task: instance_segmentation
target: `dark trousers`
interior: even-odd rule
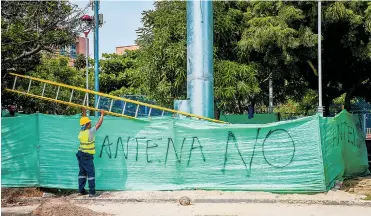
[[[89,194],[95,194],[95,173],[94,164],[93,159],[94,161],[94,156],[91,154],[86,153],[79,151],[76,155],[78,160],[79,166],[79,174],[78,178],[79,190],[80,193],[84,193],[85,191],[86,180],[88,180],[89,190]]]

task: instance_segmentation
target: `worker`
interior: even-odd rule
[[[16,113],[16,107],[13,105],[9,105],[8,108],[8,112],[10,112],[2,117],[15,117],[19,115],[17,114]]]
[[[86,111],[83,107],[82,112],[82,116],[80,120],[80,124],[81,128],[78,138],[80,141],[80,145],[78,151],[76,155],[78,160],[79,166],[79,174],[78,178],[79,192],[82,195],[86,195],[87,193],[85,189],[86,181],[88,179],[89,191],[89,197],[94,197],[98,196],[95,190],[95,171],[94,166],[95,142],[95,134],[97,130],[101,127],[103,121],[104,115],[104,110],[100,111],[101,115],[97,123],[94,127],[91,127],[91,121],[86,115]]]

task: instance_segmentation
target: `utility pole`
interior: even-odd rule
[[[95,21],[94,30],[94,48],[95,72],[95,91],[98,92],[99,92],[99,23],[99,0],[94,0],[94,17]],[[95,95],[95,107],[98,108],[98,97],[99,96]],[[99,112],[95,112],[95,117],[98,117]]]
[[[186,4],[187,6],[187,84],[187,98],[189,98],[190,112],[205,117],[214,118],[214,74],[213,70],[214,66],[213,53],[213,1],[188,0]]]
[[[323,111],[322,95],[322,64],[321,39],[321,1],[318,1],[318,90],[319,98],[318,113],[322,116],[323,116],[324,109]]]

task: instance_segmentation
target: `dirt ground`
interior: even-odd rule
[[[125,204],[107,204],[103,206],[101,205],[82,205],[94,210],[108,212],[112,214],[126,216],[130,215],[135,216],[217,216],[270,216],[274,215],[295,216],[329,216],[333,215],[340,216],[348,216],[353,214],[356,212],[357,216],[370,216],[371,207],[351,206],[337,206],[315,205],[294,205],[290,204],[248,203],[199,203],[187,206],[182,206],[175,203],[159,203],[155,204],[141,203],[129,203]]]
[[[53,199],[48,199],[46,200],[31,213],[31,216],[63,216],[67,215],[80,216],[88,216],[86,215],[95,216],[104,216],[109,215],[111,214],[102,213],[98,213],[94,211],[87,208],[70,203],[66,198],[51,198]]]
[[[63,216],[67,215],[76,216],[84,216],[88,215],[95,216],[105,216],[111,214],[102,213],[98,213],[94,211],[84,207],[76,205],[70,202],[70,197],[76,197],[77,195],[72,193],[70,190],[66,190],[62,191],[58,190],[35,188],[1,188],[1,204],[2,208],[6,207],[10,208],[15,207],[19,207],[26,206],[25,210],[20,208],[20,214],[4,213],[2,211],[2,215],[17,215],[40,216]],[[36,209],[34,204],[30,209],[30,205],[36,203],[34,202],[38,203]],[[40,198],[44,197],[44,199]]]
[[[358,216],[369,216],[371,211],[371,207],[363,206],[351,206],[329,205],[320,205],[316,204],[312,205],[301,204],[267,203],[198,203],[186,206],[183,206],[176,203],[130,203],[116,204],[108,203],[104,204],[98,203],[83,204],[78,204],[79,208],[88,208],[96,213],[89,213],[85,215],[99,215],[99,213],[109,213],[113,215],[124,216],[207,216],[270,216],[274,215],[297,216],[328,216],[332,215],[341,216],[347,216],[356,214]],[[24,207],[3,208],[1,215],[5,216],[16,215],[30,216],[30,212],[38,206],[22,206]],[[61,214],[64,215],[74,216],[76,214]]]
[[[334,211],[338,215],[349,215],[353,211],[357,210],[357,215],[371,215],[371,202],[366,201],[371,199],[371,176],[368,176],[344,181],[341,190],[331,190],[328,192],[311,195],[299,194],[278,194],[258,192],[250,192],[204,191],[200,190],[186,191],[134,191],[104,192],[99,197],[92,200],[85,196],[78,196],[77,191],[65,190],[58,190],[38,188],[2,188],[1,192],[2,210],[2,215],[23,215],[46,216],[53,215],[57,216],[62,215],[69,215],[73,216],[88,215],[96,216],[101,215],[274,215],[276,211],[285,212],[285,215],[302,215],[308,211],[308,215],[333,215]],[[180,198],[186,196],[190,198],[191,204],[183,206]],[[338,202],[351,203],[347,206],[343,206]],[[294,209],[307,209],[307,211],[298,212]],[[354,202],[360,202],[356,206],[352,206]],[[245,214],[247,212],[252,214]],[[309,214],[311,212],[315,214]]]
[[[42,197],[43,193],[39,188],[1,188],[1,205],[2,207],[9,206],[15,206],[24,205],[28,204],[20,200],[20,198],[25,197]]]
[[[2,207],[11,206],[20,206],[30,204],[29,201],[33,199],[37,200],[39,198],[63,197],[72,196],[76,196],[77,191],[75,190],[61,190],[57,189],[41,188],[1,188],[1,205]],[[29,200],[26,198],[30,198]]]
[[[368,177],[360,177],[353,179],[344,181],[342,185],[342,190],[346,191],[347,192],[366,195],[371,198],[371,176],[366,176]]]

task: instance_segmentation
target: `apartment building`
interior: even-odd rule
[[[128,50],[130,51],[139,49],[139,46],[137,45],[129,45],[127,46],[120,46],[116,47],[116,54],[121,55],[125,53],[126,53],[127,49]]]
[[[65,56],[70,58],[69,66],[73,66],[74,64],[74,62],[78,54],[83,54],[85,57],[86,53],[86,49],[87,50],[89,54],[89,39],[88,39],[87,43],[85,37],[77,37],[75,42],[76,43],[71,46],[63,48],[56,50],[56,54],[59,55]]]

